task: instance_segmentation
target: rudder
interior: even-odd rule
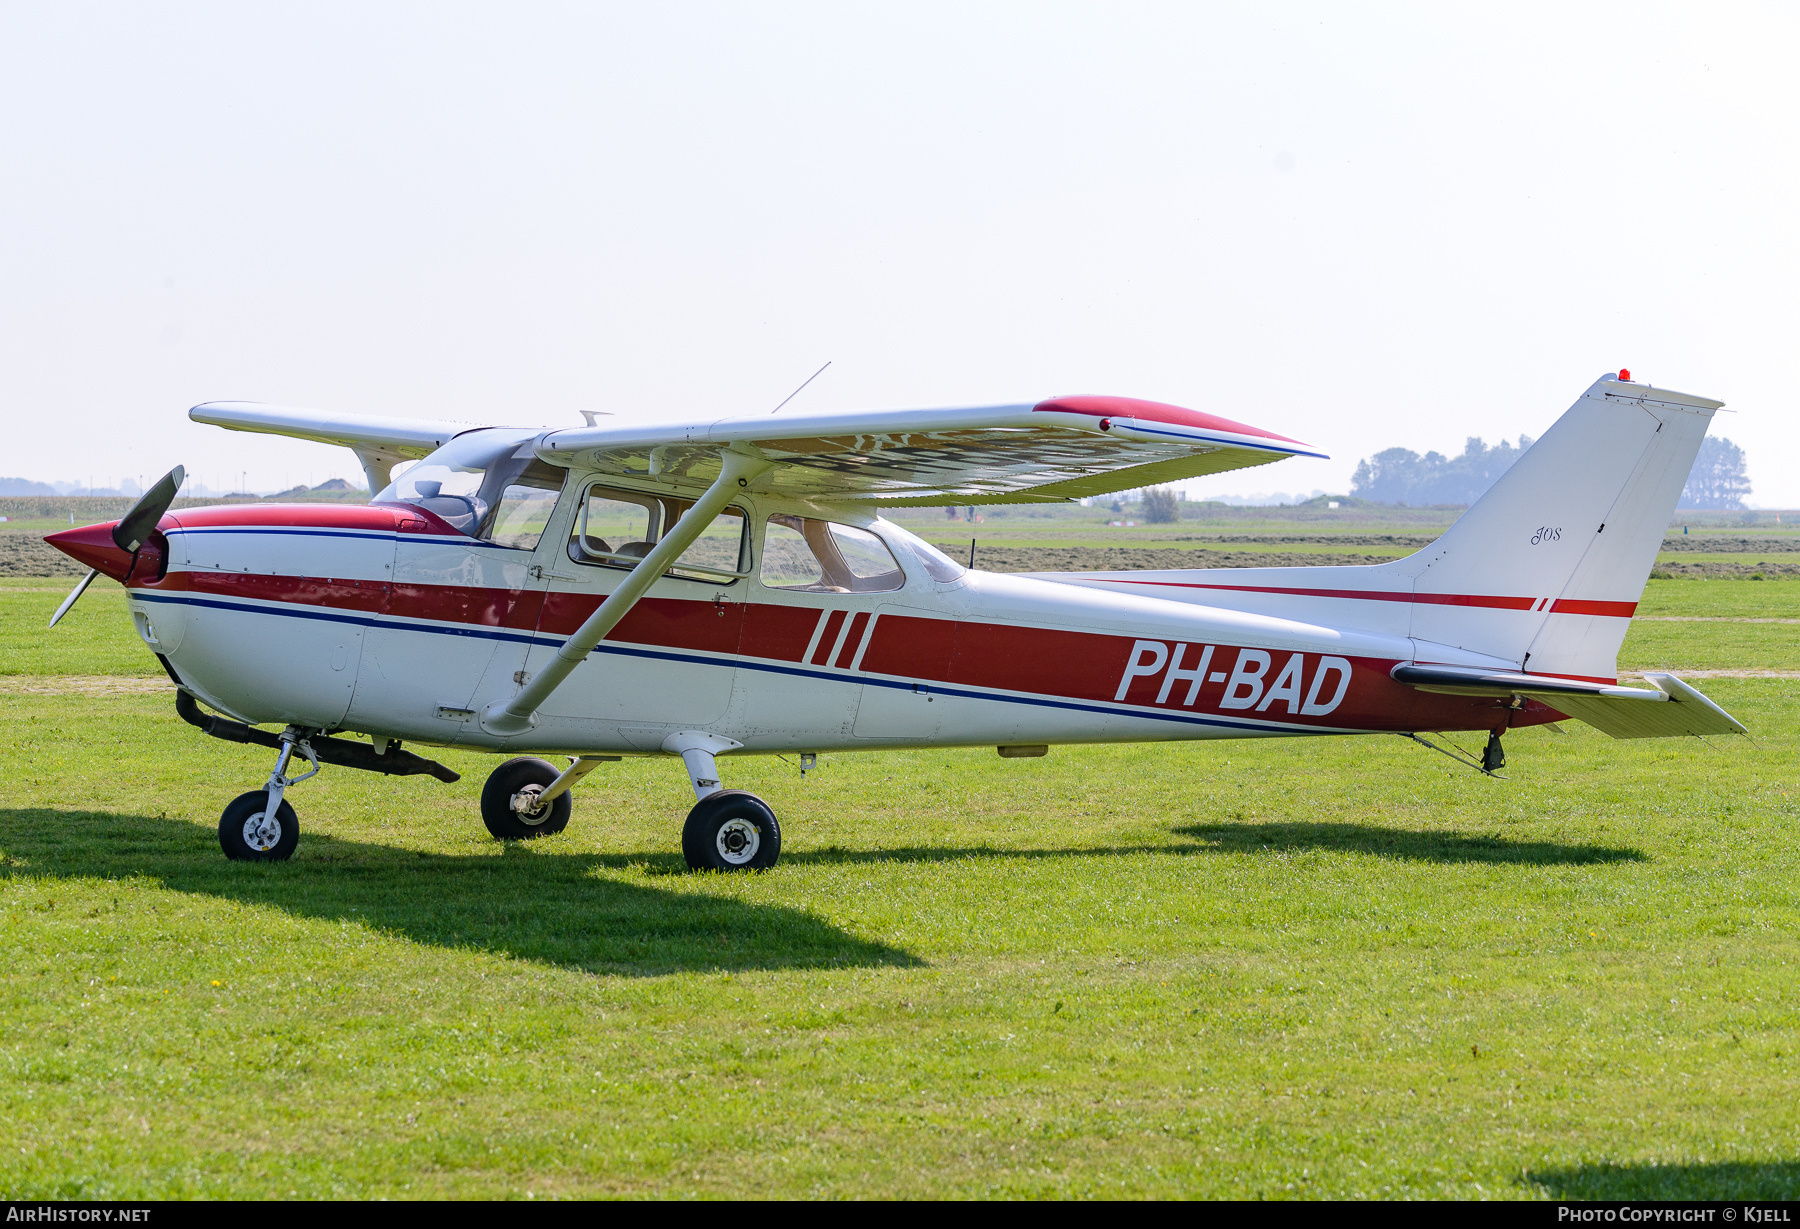
[[[1415,640],[1446,644],[1518,662],[1529,673],[1611,681],[1616,675],[1616,656],[1718,401],[1629,382],[1609,374],[1599,379],[1435,544],[1388,567],[1413,577],[1415,596],[1440,599],[1414,602],[1411,633]]]

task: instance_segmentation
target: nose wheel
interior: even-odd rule
[[[307,739],[308,730],[291,725],[282,733],[277,761],[265,787],[240,795],[226,807],[220,818],[219,837],[224,854],[233,861],[286,861],[293,856],[300,836],[296,811],[284,798],[285,790],[319,773],[319,762]],[[286,775],[296,751],[310,766],[310,770],[292,778]]]
[[[292,857],[299,839],[299,826],[294,808],[284,798],[271,816],[268,791],[259,789],[241,794],[224,809],[219,826],[219,840],[228,859],[244,861],[284,861]]]
[[[683,830],[683,853],[691,870],[740,871],[773,868],[780,854],[781,836],[779,823],[771,807],[756,795],[740,790],[719,790],[702,799],[690,812]]]

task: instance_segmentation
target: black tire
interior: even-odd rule
[[[284,861],[293,857],[299,838],[299,827],[295,810],[284,797],[277,810],[275,820],[279,830],[273,843],[269,844],[251,828],[251,820],[260,818],[267,810],[267,792],[262,789],[241,794],[224,809],[219,824],[219,840],[224,853],[230,860],[247,861]]]
[[[781,835],[778,820],[771,808],[761,798],[743,790],[721,790],[700,801],[690,812],[683,829],[683,853],[692,870],[740,871],[769,869],[775,865],[780,853]]]
[[[501,764],[488,776],[481,795],[481,812],[485,825],[495,838],[501,840],[523,840],[561,832],[568,824],[572,811],[571,794],[567,791],[555,799],[536,817],[514,810],[511,804],[515,795],[529,786],[546,787],[560,775],[558,769],[547,761],[532,757],[518,757]]]

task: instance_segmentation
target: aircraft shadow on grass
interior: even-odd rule
[[[1706,1200],[1755,1201],[1794,1200],[1800,1197],[1800,1162],[1786,1161],[1675,1164],[1634,1164],[1598,1163],[1527,1171],[1526,1180],[1544,1188],[1552,1198],[1567,1200]]]
[[[593,973],[647,977],[677,972],[870,966],[917,967],[925,962],[903,950],[857,937],[800,909],[620,882],[592,874],[597,868],[680,860],[663,854],[624,858],[508,845],[496,856],[435,854],[305,832],[295,860],[281,864],[230,863],[221,856],[213,832],[182,821],[131,814],[0,808],[0,847],[26,864],[17,873],[71,877],[148,877],[173,890],[277,908],[298,917],[358,922],[419,943],[451,948],[477,949]]]
[[[1401,860],[1464,863],[1559,865],[1648,861],[1638,849],[1538,841],[1514,841],[1496,836],[1471,835],[1454,831],[1400,829],[1348,823],[1232,823],[1192,825],[1175,830],[1205,842],[1208,851],[1242,853],[1320,850],[1369,854]]]
[[[1423,831],[1341,823],[1229,823],[1185,826],[1173,830],[1177,835],[1195,838],[1199,844],[1155,843],[1090,847],[1012,849],[995,846],[900,847],[864,850],[829,849],[783,852],[783,864],[833,864],[958,861],[966,859],[1028,859],[1074,857],[1114,857],[1140,854],[1187,855],[1231,853],[1273,853],[1320,850],[1366,854],[1406,861],[1543,865],[1569,865],[1648,861],[1638,849],[1550,842],[1526,842],[1440,830]]]

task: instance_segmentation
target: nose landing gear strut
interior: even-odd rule
[[[316,732],[289,725],[279,737],[280,745],[277,761],[264,788],[240,795],[226,807],[220,819],[219,838],[223,851],[229,859],[248,861],[282,861],[293,857],[300,831],[295,810],[284,798],[285,790],[318,774],[320,764],[307,738]],[[311,765],[309,770],[294,778],[285,775],[296,751]]]

